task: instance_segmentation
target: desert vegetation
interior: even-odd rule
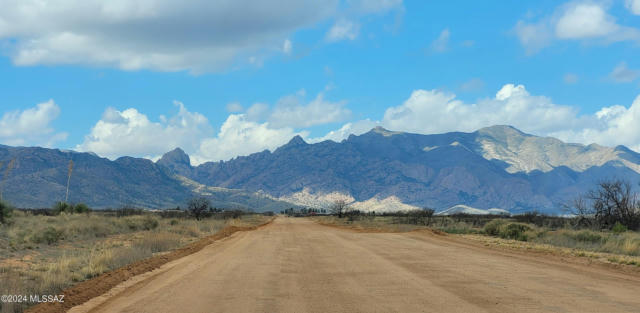
[[[2,224],[6,225],[10,223],[10,221],[13,209],[9,204],[0,200],[0,224]]]
[[[469,215],[461,214],[449,216],[434,216],[434,210],[427,208],[417,211],[377,214],[373,212],[365,213],[350,209],[347,205],[342,203],[335,205],[331,216],[316,217],[320,223],[346,226],[367,231],[395,231],[399,232],[429,229],[451,234],[478,235],[488,236],[508,240],[560,247],[583,251],[604,253],[636,257],[640,256],[640,202],[630,183],[616,179],[600,181],[594,189],[579,197],[572,203],[566,207],[573,214],[562,216],[548,216],[534,211],[512,216],[480,215]],[[636,258],[631,261],[624,259],[626,263],[640,266],[640,261]]]
[[[320,216],[314,217],[319,223],[341,226],[358,229],[364,231],[407,232],[421,230],[429,230],[458,235],[470,235],[470,238],[491,237],[502,240],[554,246],[589,252],[595,252],[636,257],[640,256],[640,232],[629,230],[619,223],[610,230],[596,230],[589,228],[576,227],[579,218],[556,217],[537,214],[531,214],[509,217],[458,215],[452,216],[421,216],[420,212],[403,212],[405,213],[379,215],[367,214],[353,215],[341,218],[337,216]],[[622,258],[626,263],[640,266],[637,258],[632,260]],[[535,217],[535,221],[530,220]]]
[[[0,294],[55,294],[74,283],[91,278],[105,272],[182,246],[206,236],[214,234],[227,226],[254,226],[266,222],[268,217],[257,214],[248,214],[237,211],[211,213],[207,206],[207,214],[201,214],[197,220],[185,211],[172,211],[152,212],[127,208],[120,210],[92,211],[83,204],[72,205],[62,202],[55,205],[53,209],[42,212],[33,212],[21,210],[13,210],[12,214],[4,215],[0,230]],[[4,303],[1,312],[21,312],[25,305]],[[9,212],[10,206],[1,203],[2,212]]]
[[[627,181],[619,179],[612,179],[599,182],[596,187],[585,194],[578,197],[571,204],[567,206],[569,211],[580,218],[580,223],[586,227],[601,229],[626,228],[634,230],[640,230],[640,200],[637,193],[633,191],[631,183]]]

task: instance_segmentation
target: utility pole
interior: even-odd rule
[[[65,203],[69,202],[68,201],[69,191],[70,180],[73,168],[73,161],[71,160],[69,161],[68,170],[68,179],[66,189]]]

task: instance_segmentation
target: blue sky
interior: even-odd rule
[[[640,39],[640,1],[519,1],[506,4],[501,1],[409,1],[393,0],[309,1],[160,1],[100,1],[50,0],[44,6],[33,0],[0,0],[0,143],[12,145],[35,145],[94,152],[110,158],[126,155],[154,158],[178,145],[194,157],[194,163],[229,158],[279,146],[298,133],[311,142],[327,139],[341,140],[351,133],[359,134],[379,124],[390,129],[424,133],[470,131],[495,124],[509,124],[536,135],[551,135],[567,141],[608,145],[622,144],[640,150]]]

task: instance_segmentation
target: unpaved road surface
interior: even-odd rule
[[[116,288],[108,294],[74,308],[71,312],[384,312],[640,312],[640,277],[600,267],[568,263],[542,256],[502,252],[427,233],[362,233],[319,225],[307,219],[279,218],[270,225],[254,231],[237,233],[194,254],[169,263],[154,271]]]

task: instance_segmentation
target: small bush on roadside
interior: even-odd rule
[[[616,222],[616,223],[612,229],[613,232],[617,234],[623,233],[627,231],[628,229],[627,227],[619,222]]]
[[[12,208],[8,203],[1,201],[0,202],[0,224],[9,224],[13,209]]]
[[[70,214],[73,213],[73,206],[65,202],[60,201],[55,204],[53,208],[53,213],[56,215],[58,215],[62,213],[66,213]]]
[[[606,239],[600,234],[596,232],[587,230],[584,230],[572,233],[571,233],[574,240],[579,241],[577,242],[593,243],[597,243],[606,241]]]
[[[152,230],[158,227],[159,224],[158,220],[150,216],[145,216],[142,223],[144,231],[145,230]]]
[[[502,238],[512,239],[522,241],[527,241],[527,235],[524,233],[532,229],[530,227],[524,224],[516,223],[510,223],[502,227],[500,234]]]
[[[73,212],[76,213],[87,213],[91,211],[91,210],[87,205],[83,203],[78,203],[80,204],[76,204],[73,208]]]
[[[507,221],[500,219],[494,219],[486,224],[483,229],[483,232],[488,235],[493,236],[499,236],[500,234],[500,229],[503,225],[507,223]]]
[[[509,223],[508,221],[500,219],[495,219],[486,224],[483,229],[484,233],[491,236],[495,236],[507,239],[511,239],[523,241],[527,241],[530,236],[534,234],[531,227],[525,224],[519,223]],[[539,236],[536,233],[535,236]]]
[[[133,231],[142,230],[152,230],[158,227],[159,225],[158,219],[150,215],[143,216],[131,216],[125,218],[125,223],[129,229]]]
[[[49,245],[55,244],[64,237],[64,231],[56,228],[52,226],[50,226],[40,233],[33,236],[31,241],[36,244],[45,243]]]

